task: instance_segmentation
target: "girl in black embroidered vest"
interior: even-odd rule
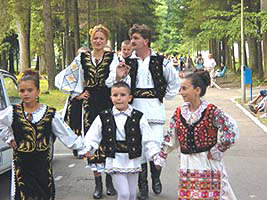
[[[85,141],[86,147],[83,153],[86,157],[90,158],[102,140],[106,155],[106,160],[105,171],[111,174],[115,188],[118,194],[118,200],[129,200],[136,199],[136,193],[138,174],[141,170],[141,160],[142,148],[146,148],[147,157],[151,159],[159,150],[159,149],[150,127],[142,112],[136,110],[128,104],[131,101],[132,97],[129,86],[124,82],[118,82],[113,85],[111,92],[111,98],[114,105],[112,109],[104,110],[94,121],[85,137]]]
[[[83,146],[82,138],[75,135],[71,129],[67,125],[63,123],[59,114],[57,114],[55,109],[37,102],[38,97],[40,92],[39,87],[39,78],[38,73],[31,70],[27,70],[18,82],[18,90],[22,103],[8,107],[0,113],[0,129],[5,130],[0,133],[0,137],[13,148],[13,169],[12,187],[16,191],[12,191],[11,198],[17,200],[26,199],[51,200],[55,199],[55,188],[52,169],[51,158],[51,150],[55,137],[58,137],[68,148],[77,149],[81,149]]]
[[[169,128],[164,140],[160,153],[154,159],[155,165],[159,168],[164,165],[168,154],[174,149],[179,147],[181,151],[179,178],[180,182],[178,192],[178,199],[208,199],[210,200],[225,199],[237,200],[230,185],[225,169],[222,158],[224,153],[230,146],[236,142],[239,134],[239,130],[235,121],[228,115],[214,105],[201,98],[205,95],[207,87],[210,83],[210,77],[208,71],[198,71],[191,74],[187,75],[181,84],[180,93],[184,101],[182,105],[178,107],[170,121]]]

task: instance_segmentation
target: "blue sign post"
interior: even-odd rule
[[[252,70],[246,66],[244,66],[244,73],[243,71],[244,80],[243,78],[244,85],[250,84],[250,100],[252,100]]]

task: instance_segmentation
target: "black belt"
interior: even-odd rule
[[[116,152],[121,153],[128,153],[127,142],[125,141],[116,141]]]
[[[133,92],[133,96],[136,98],[158,98],[158,96],[156,90],[157,89],[151,88],[136,88]]]

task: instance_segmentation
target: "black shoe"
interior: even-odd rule
[[[154,193],[158,195],[159,194],[162,192],[162,185],[160,179],[161,169],[157,169],[154,164],[155,163],[151,161],[150,163],[150,167],[152,180],[152,189]]]
[[[113,184],[111,175],[107,174],[106,175],[106,194],[110,196],[114,196],[118,193],[117,192],[114,187]]]
[[[73,150],[73,156],[76,157],[78,156],[78,154],[77,150]]]
[[[100,176],[95,176],[95,190],[93,196],[94,199],[101,199],[103,195],[103,190],[102,181],[102,177]]]
[[[149,193],[147,177],[147,163],[140,165],[142,166],[142,170],[143,171],[139,172],[138,181],[139,193],[137,197],[140,200],[148,200],[149,198],[148,193]]]

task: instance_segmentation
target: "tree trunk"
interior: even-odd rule
[[[15,70],[14,65],[14,53],[13,49],[9,49],[9,72],[13,74],[14,74]]]
[[[44,30],[45,44],[44,42],[45,48],[45,55],[44,53],[45,61],[48,73],[48,89],[55,89],[55,81],[56,67],[55,58],[54,45],[54,41],[53,43],[54,37],[53,39],[54,34],[52,22],[51,9],[51,4],[50,0],[43,0],[43,15],[44,27],[46,27]]]
[[[66,65],[68,65],[72,62],[71,55],[70,39],[69,30],[69,0],[66,0],[64,1],[65,5],[65,38],[66,54]]]
[[[232,56],[232,68],[235,73],[236,71],[236,63],[235,58],[236,60],[235,55],[235,51],[234,44],[232,44],[231,52]]]
[[[263,57],[263,69],[264,77],[267,78],[267,34],[265,31],[263,34],[262,32],[263,38],[263,53],[262,51]],[[261,10],[263,11],[267,11],[267,1],[265,0],[261,0]]]
[[[264,77],[263,72],[263,64],[262,59],[263,61],[262,56],[262,45],[260,40],[257,40],[257,45],[256,43],[257,47],[257,55],[256,59],[257,59],[258,64],[257,68],[258,66],[258,76],[260,80],[263,80]]]
[[[78,4],[78,0],[72,0],[73,4],[73,8],[74,28],[73,32],[74,32],[75,49],[75,54],[77,51],[80,47],[80,39],[79,24],[79,17]]]
[[[257,42],[255,38],[248,38],[248,42],[249,52],[249,65],[248,67],[252,69],[253,72],[258,73],[258,68],[257,51]]]
[[[21,1],[16,1],[15,9],[16,17],[16,23],[18,31],[20,52],[20,66],[21,70],[24,70],[31,67],[30,58],[30,38],[31,10],[31,3],[28,1],[23,1],[25,0]]]

